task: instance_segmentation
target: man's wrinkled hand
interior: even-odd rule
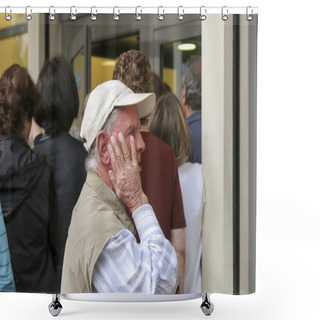
[[[141,186],[140,169],[137,159],[134,137],[130,136],[131,155],[124,137],[122,133],[118,133],[118,137],[120,146],[114,136],[111,136],[108,146],[108,151],[110,155],[113,170],[109,170],[108,174],[114,190],[119,199],[129,208],[132,213],[139,207],[144,204],[148,203],[147,197],[144,194]]]

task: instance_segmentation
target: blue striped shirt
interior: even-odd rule
[[[11,266],[10,255],[8,245],[7,235],[2,213],[1,204],[0,205],[0,291],[10,292],[14,292],[15,290],[15,284],[14,280]]]
[[[101,253],[95,265],[92,278],[92,292],[134,293],[159,294],[175,294],[178,284],[178,265],[175,251],[171,244],[164,236],[161,230],[152,208],[150,205],[143,205],[134,212],[133,216],[141,242],[138,244],[132,233],[126,229],[122,230],[112,237],[108,242]]]

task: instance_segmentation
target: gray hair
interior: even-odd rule
[[[87,172],[94,171],[95,171],[100,162],[100,158],[98,153],[96,144],[96,140],[95,140],[90,150],[85,162],[85,167]],[[103,131],[110,135],[113,129],[115,123],[117,119],[124,109],[126,107],[116,107],[118,108],[114,108],[110,115],[108,117],[105,123],[101,129],[101,131]]]
[[[186,87],[186,102],[192,110],[197,110],[201,109],[201,56],[192,56],[187,62],[183,71],[182,78],[182,86],[185,85]]]

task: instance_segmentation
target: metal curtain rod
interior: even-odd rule
[[[40,7],[30,6],[22,7],[7,6],[3,7],[0,7],[0,13],[5,13],[5,20],[10,21],[12,18],[11,14],[24,14],[27,21],[32,20],[32,14],[47,13],[49,14],[49,20],[54,20],[56,14],[70,14],[70,20],[76,20],[78,14],[90,14],[89,18],[94,22],[99,14],[112,14],[115,21],[119,20],[121,14],[134,14],[137,21],[141,20],[143,14],[152,14],[156,15],[160,21],[164,19],[165,15],[172,14],[176,14],[178,20],[183,21],[184,15],[193,14],[199,14],[199,18],[203,21],[207,19],[207,14],[221,14],[222,20],[226,21],[229,14],[245,14],[248,21],[253,20],[253,15],[258,13],[258,7],[253,7],[249,6],[245,7],[230,7],[226,6],[218,7],[208,7],[204,6],[196,7],[186,7],[182,6],[174,7],[165,7],[161,6],[155,7],[143,7],[139,6],[133,7],[122,7],[118,6],[110,7],[94,7],[96,6],[86,7],[75,6],[67,7],[57,7],[53,6],[47,7]]]
[[[114,14],[115,11],[120,14],[140,14],[138,15],[146,14],[176,14],[178,13],[186,15],[191,14],[200,14],[200,12],[204,14],[215,14],[219,13],[223,10],[229,14],[258,14],[258,7],[251,6],[243,7],[245,6],[239,7],[230,6],[216,7],[203,6],[193,7],[182,6],[176,7],[163,7],[165,6],[149,7],[140,6],[132,7],[110,6],[106,7],[94,6],[90,6],[86,7],[80,6],[63,7],[59,6],[49,6],[44,7],[38,6],[0,6],[0,13],[15,14],[35,14],[40,13],[63,14],[73,13],[76,14]]]

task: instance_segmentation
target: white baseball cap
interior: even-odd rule
[[[156,98],[154,93],[135,93],[120,81],[116,80],[112,80],[103,83],[98,86],[91,92],[85,110],[81,126],[80,136],[84,141],[84,145],[87,151],[89,151],[96,138],[97,135],[104,125],[108,117],[114,108],[119,107],[123,107],[133,105],[137,105],[139,115],[139,119],[145,117],[151,113],[155,105]]]

